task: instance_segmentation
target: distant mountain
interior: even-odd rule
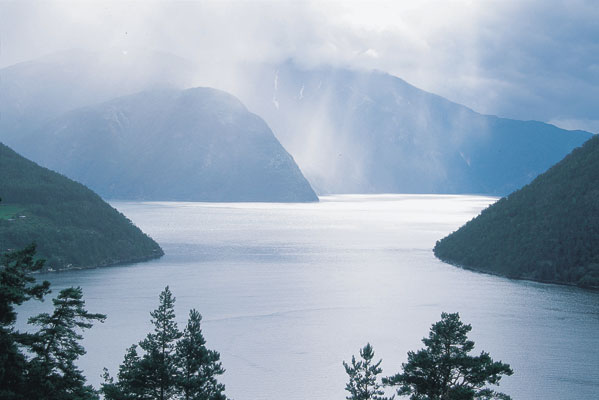
[[[465,107],[419,89],[398,78],[382,72],[349,70],[338,68],[304,68],[289,62],[280,65],[247,67],[245,85],[237,83],[235,92],[250,109],[262,116],[288,151],[292,154],[308,179],[319,193],[472,193],[504,195],[528,183],[590,137],[590,132],[566,131],[541,122],[512,120],[479,114]]]
[[[228,65],[216,70],[207,63],[195,63],[170,54],[135,49],[127,52],[113,50],[100,52],[71,50],[0,69],[0,139],[20,152],[28,152],[30,136],[26,134],[68,111],[145,90],[209,86],[225,90],[237,96],[253,112],[261,116],[273,130],[277,138],[293,157],[314,188],[320,193],[472,193],[504,195],[525,185],[590,137],[591,133],[565,130],[541,122],[512,120],[479,114],[465,107],[419,89],[398,78],[382,72],[353,70],[331,67],[304,67],[292,62],[277,64],[244,65],[239,69]]]
[[[0,254],[8,250],[20,249],[35,241],[38,247],[38,256],[47,259],[46,266],[55,269],[95,267],[146,260],[162,256],[163,252],[157,243],[143,233],[123,215],[106,203],[97,195],[84,186],[50,170],[41,167],[19,155],[6,146],[0,143],[0,235]]]
[[[189,85],[194,68],[190,62],[171,54],[140,49],[125,51],[113,49],[102,51],[90,51],[75,49],[50,54],[46,56],[0,69],[0,140],[14,148],[22,132],[37,127],[42,123],[67,111],[84,106],[99,103],[116,97],[134,93],[152,88],[183,88]]]
[[[239,100],[224,92],[207,88],[195,88],[182,91],[167,89],[146,91],[69,112],[22,136],[23,144],[20,149],[24,155],[47,167],[85,184],[105,198],[118,199],[197,201],[263,201],[286,202],[317,201],[317,197],[290,155],[285,151],[264,121],[256,115],[249,112]]]
[[[538,177],[530,184],[492,205],[457,231],[438,242],[434,249],[435,255],[443,261],[473,269],[518,278],[599,287],[599,136],[594,136],[581,147],[576,149],[560,162]]]

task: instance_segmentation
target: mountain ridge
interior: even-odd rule
[[[73,108],[131,94],[133,90],[168,85],[177,89],[199,85],[216,87],[234,94],[254,113],[264,119],[315,189],[321,194],[342,193],[473,193],[491,195],[505,195],[523,186],[589,138],[591,133],[580,131],[568,131],[542,122],[522,121],[477,113],[471,108],[418,88],[401,78],[382,71],[326,66],[304,66],[293,60],[268,64],[244,64],[241,70],[225,67],[216,71],[197,63],[181,61],[180,57],[162,53],[134,51],[126,55],[122,52],[103,53],[83,52],[84,65],[93,65],[95,59],[114,73],[100,71],[107,88],[99,87],[95,68],[82,68],[83,72],[70,74],[64,72],[78,69],[72,66],[66,69],[60,65],[76,64],[66,52],[45,59],[51,61],[51,84],[40,78],[45,70],[40,66],[36,76],[3,74],[2,89],[15,85],[28,89],[21,95],[33,105],[5,94],[4,122],[0,121],[0,138],[20,152],[27,152],[28,143],[23,143],[21,136],[48,122],[40,116],[58,117],[47,103],[63,104],[62,108]],[[54,90],[52,84],[58,88],[73,86],[73,94]],[[13,104],[22,104],[25,108],[14,114]],[[61,101],[47,101],[59,96]],[[44,104],[36,100],[47,99]]]
[[[221,201],[319,201],[292,158],[280,144],[264,121],[258,116],[250,112],[240,100],[229,94],[213,88],[193,88],[184,90],[168,89],[150,90],[116,98],[102,103],[70,111],[26,135],[20,139],[35,146],[23,146],[25,155],[43,165],[84,183],[106,198],[132,200]]]
[[[251,83],[237,93],[244,103],[264,117],[284,145],[294,156],[307,177],[319,193],[475,193],[494,195],[506,194],[522,186],[590,137],[591,133],[580,131],[567,131],[546,123],[521,121],[480,114],[470,108],[418,88],[400,78],[381,71],[360,71],[328,67],[305,69],[289,61],[269,68],[262,66],[249,73]],[[502,179],[499,173],[509,171],[511,176]],[[535,158],[530,160],[528,154],[534,154]],[[493,180],[487,179],[487,175],[494,176]]]

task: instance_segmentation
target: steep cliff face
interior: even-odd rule
[[[317,197],[291,157],[280,144],[264,121],[256,115],[249,112],[239,100],[224,92],[208,88],[196,88],[185,90],[157,90],[141,92],[96,105],[69,112],[22,137],[24,154],[39,163],[85,184],[105,198],[114,199],[201,201],[258,201],[291,202],[318,201]]]
[[[396,77],[378,71],[360,71],[337,68],[304,68],[290,62],[269,67],[261,66],[248,70],[247,85],[236,92],[245,104],[264,118],[288,151],[293,155],[301,169],[317,191],[323,193],[472,193],[504,195],[525,185],[591,136],[589,132],[567,131],[541,122],[512,120],[479,114],[463,106],[419,89]]]

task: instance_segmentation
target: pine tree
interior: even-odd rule
[[[348,400],[388,400],[384,395],[384,391],[381,384],[379,384],[377,377],[382,371],[381,365],[382,359],[373,364],[374,352],[373,347],[368,343],[364,348],[360,349],[361,361],[356,361],[355,356],[352,356],[351,365],[343,362],[346,371],[349,376],[349,381],[346,385],[346,390],[351,394],[345,398]]]
[[[29,319],[29,323],[40,327],[39,331],[32,336],[30,345],[34,358],[30,361],[27,382],[28,391],[27,398],[72,400],[98,399],[97,393],[92,387],[86,384],[85,378],[82,373],[75,365],[75,361],[86,352],[80,342],[83,337],[78,331],[91,328],[93,321],[103,322],[106,316],[102,314],[93,314],[86,311],[81,288],[69,288],[61,291],[57,297],[53,299],[54,309],[53,314],[43,313]]]
[[[104,395],[105,400],[140,400],[145,399],[144,394],[146,388],[144,379],[140,367],[140,358],[137,352],[137,345],[132,345],[126,352],[123,363],[119,366],[119,372],[117,376],[118,380],[116,384],[105,367],[103,376],[104,380],[101,391]]]
[[[35,243],[22,250],[3,254],[0,260],[0,399],[21,399],[24,387],[27,364],[27,360],[20,348],[27,341],[30,335],[13,330],[17,315],[14,306],[18,306],[31,299],[42,300],[43,296],[49,293],[49,282],[45,281],[40,284],[35,284],[35,279],[30,274],[41,269],[44,265],[44,260],[35,260]]]
[[[167,285],[159,297],[159,307],[151,312],[152,322],[154,326],[154,332],[147,335],[146,339],[140,342],[140,347],[145,351],[139,363],[139,368],[146,387],[146,393],[149,398],[160,400],[171,399],[177,390],[178,375],[176,357],[176,342],[182,335],[176,324],[174,308],[175,299]]]
[[[0,273],[0,325],[4,328],[11,326],[16,322],[16,314],[14,307],[20,305],[33,298],[39,300],[49,293],[49,282],[45,281],[41,284],[34,284],[35,278],[31,276],[31,273],[38,271],[43,267],[45,261],[40,259],[35,260],[36,244],[31,244],[22,250],[6,253],[2,255]]]
[[[151,313],[154,331],[138,344],[143,351],[141,357],[137,352],[137,346],[130,346],[120,367],[116,382],[105,369],[102,391],[106,400],[163,400],[170,399],[203,400],[226,400],[224,393],[225,386],[217,381],[217,376],[224,373],[218,352],[206,349],[206,343],[201,330],[201,316],[197,310],[191,310],[186,328],[183,334],[179,331],[175,322],[174,305],[175,300],[167,286],[160,296],[159,307]]]
[[[202,334],[200,323],[202,318],[200,314],[196,309],[190,311],[187,326],[182,337],[177,344],[177,353],[180,375],[178,383],[179,388],[182,398],[186,400],[226,400],[224,393],[225,386],[217,381],[217,376],[223,374],[224,370],[220,361],[220,354],[214,350],[209,350],[205,347],[206,342]]]
[[[401,395],[410,395],[410,400],[472,400],[511,399],[506,395],[485,387],[488,383],[498,385],[502,375],[512,375],[513,372],[508,364],[493,361],[487,352],[481,352],[480,356],[472,356],[468,354],[474,349],[474,342],[467,339],[467,334],[472,329],[470,325],[461,323],[458,313],[452,314],[442,313],[441,320],[431,327],[428,338],[422,338],[425,348],[415,352],[408,352],[408,362],[402,365],[403,373],[399,373],[391,377],[383,379],[383,384],[399,386],[397,393]]]

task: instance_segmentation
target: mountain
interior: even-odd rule
[[[0,108],[1,112],[0,125],[0,140],[14,148],[18,147],[20,135],[24,132],[40,126],[44,122],[72,109],[105,101],[116,97],[134,93],[152,88],[182,88],[189,85],[189,80],[193,73],[194,67],[189,61],[167,53],[138,49],[124,51],[113,49],[94,51],[74,49],[54,53],[0,69]]]
[[[599,136],[594,136],[581,147],[576,149],[561,161],[528,185],[493,204],[472,220],[458,230],[437,243],[434,249],[435,256],[446,262],[481,271],[512,277],[593,287],[599,287]]]
[[[239,100],[224,92],[208,88],[194,88],[189,90],[161,89],[146,91],[68,112],[21,137],[27,145],[20,149],[24,155],[46,167],[57,171],[88,186],[105,198],[119,199],[198,201],[263,201],[286,202],[319,201],[292,158],[280,144],[264,121],[256,115],[249,112]]]
[[[239,67],[227,65],[216,67],[210,62],[195,63],[170,54],[135,49],[127,51],[65,51],[1,69],[0,92],[0,140],[23,154],[32,146],[30,133],[66,112],[142,91],[163,88],[181,89],[197,86],[207,86],[222,89],[238,97],[250,110],[263,118],[281,143],[290,153],[318,193],[476,193],[494,195],[505,195],[525,185],[590,137],[589,132],[567,131],[542,122],[513,120],[479,114],[468,108],[419,89],[396,77],[379,71],[352,70],[338,67],[308,67],[292,61],[274,64],[245,64]]]
[[[97,195],[84,186],[48,169],[43,168],[19,155],[6,146],[0,143],[0,241],[0,253],[25,247],[32,242],[37,242],[38,256],[47,259],[46,267],[57,269],[96,267],[142,261],[162,256],[163,252],[157,243],[138,229],[130,220],[106,203]]]
[[[245,83],[227,89],[240,97],[247,106],[265,119],[285,148],[291,153],[310,182],[319,193],[472,193],[504,195],[525,185],[590,137],[590,132],[568,131],[541,122],[512,120],[479,114],[465,107],[419,89],[398,78],[382,72],[327,68],[302,67],[292,61],[277,65],[247,67]]]

